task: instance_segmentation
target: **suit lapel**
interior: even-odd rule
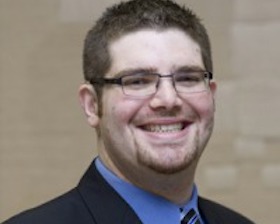
[[[215,210],[214,206],[210,204],[205,200],[203,198],[199,197],[198,202],[198,207],[202,217],[206,224],[224,224],[226,223],[221,223],[221,220],[219,216]]]
[[[125,224],[141,224],[141,222],[135,213],[132,209],[117,193],[104,179],[99,173],[96,168],[94,162],[93,162],[85,174],[82,178],[77,188],[84,202],[91,214],[95,222],[93,223],[104,224],[120,223]]]

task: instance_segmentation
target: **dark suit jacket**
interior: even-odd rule
[[[95,165],[92,164],[81,180],[77,187],[65,194],[55,199],[40,206],[24,212],[4,222],[3,224],[141,224],[141,222],[133,210],[103,178],[96,169]],[[199,208],[203,217],[207,222],[207,224],[250,224],[254,223],[239,214],[220,205],[200,197],[199,200]]]

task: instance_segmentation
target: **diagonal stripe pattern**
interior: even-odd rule
[[[199,220],[198,216],[195,211],[194,209],[191,209],[183,218],[181,221],[181,224],[201,224],[200,220]]]

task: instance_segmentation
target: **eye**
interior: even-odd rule
[[[202,74],[199,72],[180,72],[175,74],[175,82],[182,84],[193,84],[198,83],[202,81]]]
[[[123,77],[122,80],[122,85],[127,87],[134,88],[141,88],[154,83],[156,81],[156,77],[158,77],[154,74],[146,73],[139,73],[135,74],[129,75]]]

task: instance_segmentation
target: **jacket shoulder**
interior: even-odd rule
[[[199,202],[198,200],[199,208],[200,210],[205,219],[206,220],[210,222],[208,223],[212,223],[219,224],[217,223],[225,224],[223,223],[232,224],[237,224],[235,223],[242,224],[254,224],[254,222],[249,219],[241,214],[225,206],[213,201],[203,198],[199,197]]]
[[[78,190],[76,188],[54,199],[39,206],[25,211],[3,222],[2,224],[35,224],[33,223],[42,224],[60,224],[65,223],[69,224],[84,223],[94,223],[92,218],[89,213],[79,194]]]

